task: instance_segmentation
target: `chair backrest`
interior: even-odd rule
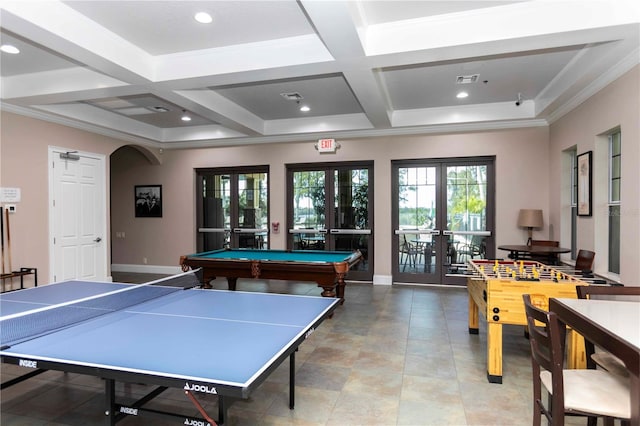
[[[531,243],[532,246],[542,246],[559,247],[559,241],[545,240],[532,240]]]
[[[486,236],[474,235],[473,234],[471,243],[473,247],[473,251],[477,254],[482,258],[486,258]]]
[[[529,294],[523,295],[531,350],[534,386],[534,397],[538,407],[545,415],[551,424],[564,424],[564,393],[563,368],[565,348],[566,326],[559,321],[555,313],[543,310],[533,305]],[[550,410],[546,409],[541,399],[541,392],[540,373],[541,369],[549,371],[552,377],[552,398]],[[543,324],[541,328],[538,323]]]
[[[400,245],[400,251],[404,253],[410,253],[414,251],[415,249],[415,245],[409,242],[407,238],[407,234],[402,234],[402,241]],[[415,237],[416,236],[412,237],[415,238]]]
[[[575,266],[575,270],[580,271],[592,271],[593,264],[595,256],[595,252],[587,250],[580,249],[577,256]]]
[[[638,300],[638,296],[640,299],[640,286],[607,286],[592,285],[588,286],[576,286],[577,296],[581,299],[593,298],[602,299],[629,300]]]

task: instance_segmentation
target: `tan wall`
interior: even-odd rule
[[[550,126],[550,156],[551,184],[549,192],[552,218],[558,223],[567,209],[569,200],[566,191],[567,176],[562,174],[562,152],[576,145],[578,154],[593,150],[593,171],[594,175],[593,190],[593,217],[578,217],[577,244],[579,248],[590,249],[596,252],[595,271],[607,271],[607,253],[608,195],[607,191],[608,173],[607,159],[608,153],[606,133],[617,127],[621,128],[622,142],[621,222],[621,266],[620,281],[632,285],[640,285],[640,264],[639,259],[640,245],[640,65],[636,67],[597,93],[568,114]],[[570,235],[569,224],[563,222],[562,236]]]
[[[177,266],[179,255],[195,251],[195,168],[202,167],[253,165],[270,165],[270,220],[285,222],[285,163],[373,160],[375,169],[375,276],[388,278],[391,274],[391,159],[407,159],[495,155],[497,181],[496,244],[519,243],[526,239],[525,231],[515,226],[519,208],[542,208],[545,215],[545,228],[534,232],[534,237],[560,239],[563,247],[569,244],[566,224],[562,223],[563,189],[564,181],[562,151],[577,144],[579,153],[589,150],[599,151],[597,144],[601,134],[616,126],[621,126],[623,137],[623,254],[621,279],[629,283],[636,282],[640,272],[637,255],[640,251],[640,171],[638,83],[640,69],[635,69],[607,87],[550,127],[440,135],[404,136],[340,140],[341,147],[335,155],[320,155],[315,150],[312,141],[227,148],[180,150],[167,150],[157,156],[162,163],[153,165],[136,151],[124,150],[113,156],[110,230],[113,256],[109,263],[141,267],[145,257],[149,266]],[[0,186],[22,188],[22,200],[11,220],[13,267],[38,266],[43,283],[47,281],[49,265],[48,224],[48,145],[108,155],[127,143],[115,139],[2,111],[0,150]],[[164,214],[161,219],[135,219],[133,205],[133,186],[140,184],[163,184]],[[594,207],[594,218],[579,218],[579,246],[600,251],[603,208],[600,201]],[[285,229],[272,239],[272,248],[283,248],[285,244]],[[125,232],[125,238],[115,238],[115,232]]]
[[[149,265],[177,265],[179,256],[196,250],[195,225],[195,168],[255,165],[270,165],[270,219],[285,225],[286,210],[285,189],[285,165],[294,163],[367,160],[374,160],[375,271],[376,276],[390,276],[392,263],[391,242],[391,160],[404,159],[496,155],[497,190],[496,235],[498,244],[525,242],[526,238],[524,231],[516,227],[516,216],[521,207],[541,208],[548,213],[548,136],[546,127],[535,128],[464,134],[394,137],[340,140],[341,147],[335,155],[319,154],[314,148],[314,142],[289,143],[227,148],[186,150],[165,150],[161,157],[162,165],[151,165],[138,154],[124,155],[122,161],[113,158],[112,180],[113,184],[112,210],[113,264],[142,264],[145,257]],[[163,188],[163,219],[133,218],[133,187],[137,184],[161,184]],[[271,248],[284,248],[286,235],[284,229],[280,234],[271,236]],[[546,239],[548,232],[546,227],[536,232],[536,236]],[[125,239],[115,239],[115,232],[125,232]],[[125,194],[115,198],[115,192]]]
[[[48,168],[48,147],[51,146],[106,155],[107,161],[106,169],[109,174],[108,158],[111,152],[125,143],[118,140],[71,128],[2,111],[1,116],[0,141],[0,160],[1,166],[0,187],[16,187],[21,189],[21,200],[17,205],[17,212],[11,215],[11,245],[13,270],[23,267],[38,267],[39,282],[45,283],[49,281],[49,244],[48,213],[49,189]],[[109,206],[109,188],[107,187],[107,201],[105,205]]]

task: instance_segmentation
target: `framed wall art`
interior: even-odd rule
[[[592,216],[592,151],[588,151],[577,156],[577,212],[578,216]]]
[[[135,217],[162,217],[162,185],[136,185],[134,189],[135,201]]]

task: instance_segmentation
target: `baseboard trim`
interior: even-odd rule
[[[182,272],[180,266],[147,265],[129,264],[111,264],[111,272],[138,273],[144,273],[165,274],[169,275],[178,274]]]
[[[382,275],[374,275],[373,278],[373,284],[376,285],[387,285],[391,286],[393,283],[392,276]]]

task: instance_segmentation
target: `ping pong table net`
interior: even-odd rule
[[[54,332],[93,318],[124,309],[188,288],[201,285],[197,275],[198,270],[196,270],[137,285],[132,285],[125,288],[89,297],[35,309],[20,313],[0,318],[0,350],[5,350],[12,345]]]

